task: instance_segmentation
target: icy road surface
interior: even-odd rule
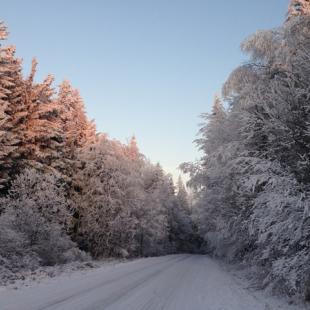
[[[164,257],[141,259],[129,262],[110,265],[88,271],[77,272],[70,275],[64,275],[35,284],[31,287],[23,287],[18,290],[0,290],[0,310],[101,310],[105,309],[110,310],[170,309],[179,310],[262,310],[285,309],[298,309],[276,300],[253,294],[236,282],[234,278],[220,267],[217,262],[205,256],[193,255],[173,255]]]

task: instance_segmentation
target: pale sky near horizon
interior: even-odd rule
[[[214,95],[221,87],[231,71],[247,58],[241,53],[239,46],[242,40],[256,30],[276,27],[283,23],[289,0],[155,0],[91,0],[87,1],[77,0],[35,0],[21,1],[15,0],[1,1],[1,18],[9,27],[10,37],[8,42],[16,45],[18,56],[24,59],[25,74],[28,73],[32,56],[36,57],[39,63],[38,78],[43,79],[49,72],[56,76],[56,86],[64,79],[69,79],[75,87],[79,89],[84,100],[89,117],[95,119],[98,130],[108,133],[110,137],[118,139],[124,142],[135,134],[141,151],[154,162],[160,162],[166,171],[178,176],[177,167],[182,162],[195,160],[199,155],[193,143],[198,131],[199,115],[210,110]]]

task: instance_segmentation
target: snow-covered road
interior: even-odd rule
[[[232,276],[226,272],[214,261],[206,256],[194,255],[173,255],[155,258],[141,259],[125,263],[110,265],[88,271],[78,272],[68,275],[64,275],[44,281],[31,287],[25,287],[18,290],[0,290],[0,310],[7,310],[101,310],[105,309],[110,310],[168,309],[181,310],[253,310],[296,309],[290,306],[286,306],[272,299],[255,296],[238,284]]]

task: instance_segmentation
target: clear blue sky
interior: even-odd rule
[[[10,43],[17,45],[17,54],[24,59],[25,74],[29,69],[29,65],[33,56],[37,57],[39,64],[38,77],[41,79],[49,73],[55,74],[57,85],[64,79],[69,79],[80,91],[85,101],[88,115],[95,120],[99,131],[107,132],[110,136],[125,142],[132,134],[136,135],[141,151],[154,162],[159,161],[167,171],[177,174],[175,169],[181,162],[194,160],[199,155],[193,143],[198,130],[199,114],[210,111],[214,94],[220,90],[223,83],[233,68],[245,59],[240,50],[239,45],[244,38],[258,29],[271,28],[282,24],[289,0],[108,0],[39,0],[11,0],[1,2],[1,19],[5,21],[10,31]]]

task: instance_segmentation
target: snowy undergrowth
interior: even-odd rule
[[[232,264],[221,258],[218,263],[222,269],[229,273],[238,286],[242,287],[246,290],[253,296],[258,299],[264,299],[267,301],[277,309],[285,309],[289,305],[293,305],[299,309],[309,309],[310,304],[301,300],[298,295],[290,296],[284,294],[280,291],[278,285],[276,288],[272,285],[262,286],[262,279],[266,277],[266,273],[260,268],[256,266],[249,266],[248,264],[240,263]],[[269,310],[274,308],[268,308]]]
[[[25,286],[32,286],[36,284],[46,280],[50,278],[55,278],[61,276],[69,276],[76,273],[84,272],[88,272],[94,269],[119,263],[131,261],[128,259],[105,258],[107,259],[95,260],[90,260],[82,262],[77,261],[61,265],[40,267],[34,270],[21,270],[17,272],[13,272],[0,266],[0,290],[11,289],[18,289]]]

